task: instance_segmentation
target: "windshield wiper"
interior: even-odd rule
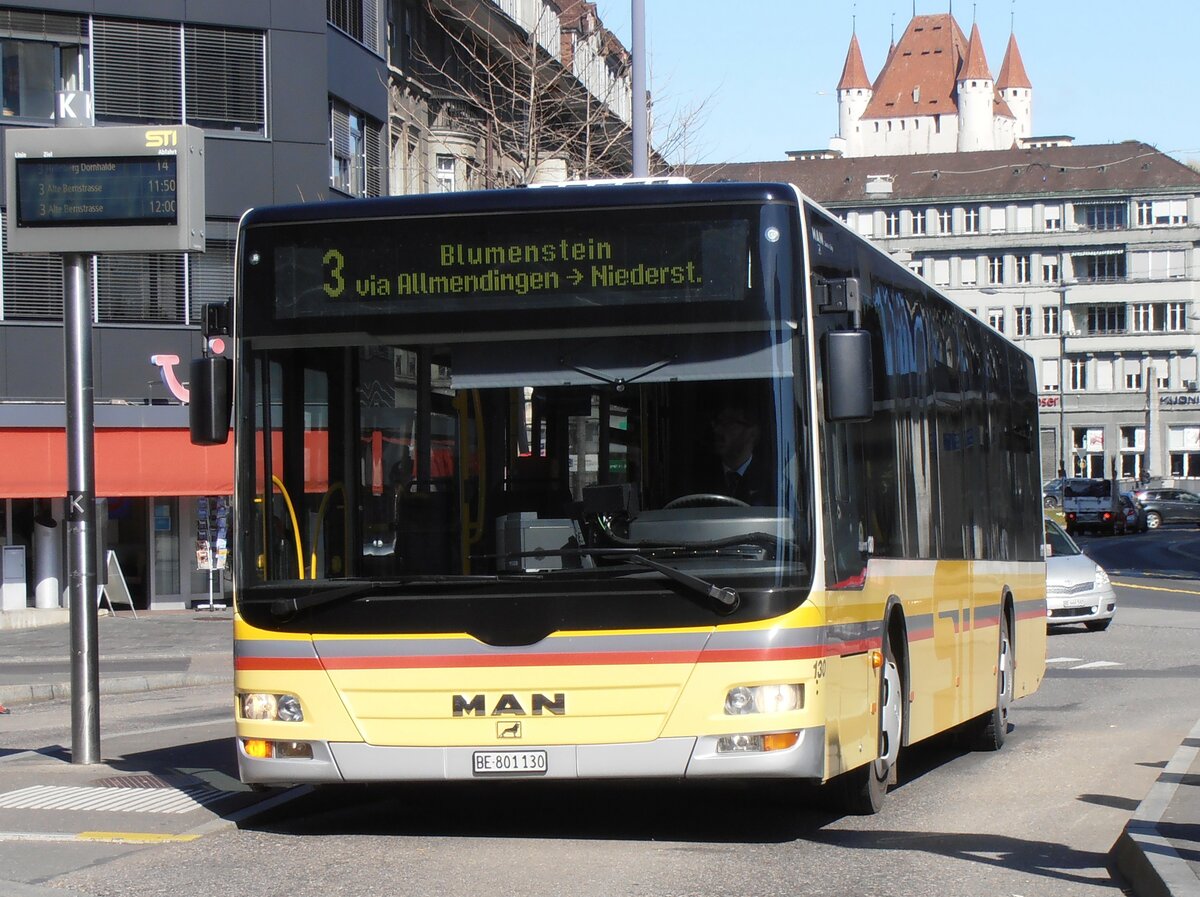
[[[496,575],[456,576],[429,576],[403,581],[380,581],[358,582],[338,588],[311,592],[305,595],[279,599],[270,599],[270,611],[274,616],[285,617],[301,611],[345,600],[349,600],[386,589],[400,591],[422,586],[437,585],[478,586],[499,581]]]
[[[734,588],[719,586],[670,566],[646,557],[635,548],[590,547],[577,547],[565,549],[541,549],[534,551],[509,553],[504,556],[511,558],[532,557],[530,558],[595,556],[614,559],[651,569],[705,597],[714,599],[718,612],[729,615],[740,606],[740,595]],[[654,550],[686,551],[685,545],[655,545]],[[477,557],[496,557],[489,555]]]
[[[683,572],[673,567],[651,559],[639,553],[621,553],[616,556],[622,560],[654,570],[674,581],[704,596],[712,599],[716,604],[716,610],[723,614],[732,614],[740,605],[740,594],[731,587],[718,585]]]

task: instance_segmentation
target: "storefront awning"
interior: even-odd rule
[[[233,440],[219,446],[205,447],[192,445],[187,429],[134,429],[102,428],[95,431],[96,496],[101,497],[227,495],[233,491]],[[66,496],[66,432],[60,429],[0,428],[0,498],[48,498]]]

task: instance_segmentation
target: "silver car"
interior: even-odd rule
[[[1046,519],[1045,524],[1047,550],[1047,625],[1084,623],[1090,631],[1101,631],[1108,628],[1116,611],[1116,597],[1108,575],[1104,569],[1087,557],[1065,530],[1053,521]]]

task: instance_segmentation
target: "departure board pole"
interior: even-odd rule
[[[67,421],[67,561],[69,609],[71,632],[72,764],[92,764],[100,761],[98,654],[97,552],[95,537],[94,394],[92,364],[92,321],[87,286],[88,255],[80,253],[64,253],[64,333]]]
[[[645,9],[644,0],[631,0],[632,38],[631,42],[632,68],[632,173],[634,177],[646,177],[649,171],[648,162],[648,101],[646,87],[645,30]]]

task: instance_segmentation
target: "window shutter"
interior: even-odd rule
[[[202,127],[259,133],[265,132],[264,63],[264,36],[257,32],[187,26],[184,30],[184,45],[187,121]]]
[[[102,254],[97,257],[97,292],[98,320],[102,323],[141,322],[146,323],[184,323],[184,253],[132,254]]]
[[[338,158],[348,158],[350,154],[350,136],[349,115],[347,110],[334,104],[331,108],[331,123],[333,150],[334,156]]]
[[[0,314],[0,320],[62,320],[64,285],[62,258],[61,254],[10,254],[7,249],[7,229],[0,220]]]
[[[5,9],[0,11],[0,36],[11,37],[21,37],[67,43],[76,43],[87,36],[86,19],[80,16]]]
[[[211,302],[225,301],[234,294],[234,257],[237,222],[211,220],[206,223],[206,252],[188,254],[187,261],[189,268],[189,311],[190,323],[199,324],[203,306]]]
[[[365,190],[365,196],[377,197],[384,194],[385,175],[384,168],[386,156],[385,134],[381,126],[369,121],[366,124],[365,147],[366,177]]]
[[[182,121],[182,101],[179,26],[156,23],[96,18],[93,23],[94,45],[94,105],[97,118],[121,119],[169,123]]]

